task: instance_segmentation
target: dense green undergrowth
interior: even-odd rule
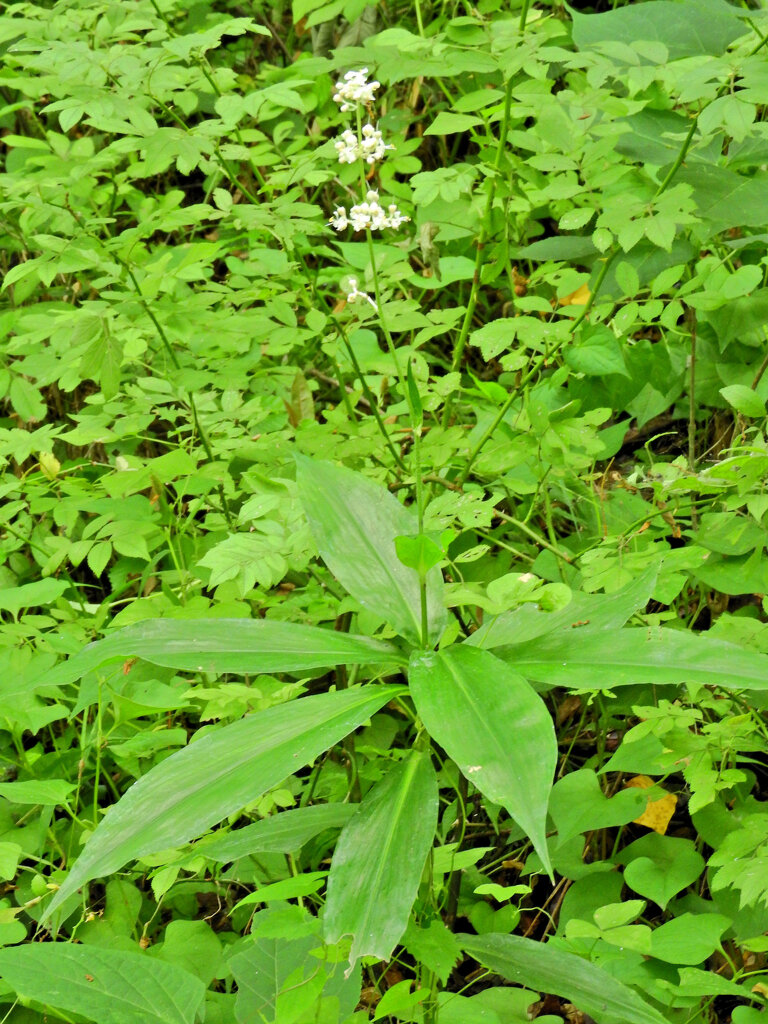
[[[0,369],[0,1021],[120,1024],[361,1024],[368,1019],[423,1023],[760,1024],[768,1001],[768,613],[766,401],[768,397],[768,18],[763,10],[722,0],[654,0],[625,4],[366,4],[365,0],[242,5],[226,0],[65,0],[9,4],[0,17],[2,341]]]

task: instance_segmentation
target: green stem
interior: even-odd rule
[[[525,31],[527,21],[527,17],[530,5],[530,0],[523,0],[519,24],[519,31],[522,35]]]
[[[411,418],[414,422],[413,431],[413,449],[415,476],[418,531],[420,535],[424,533],[424,501],[425,495],[421,459],[421,425],[415,423],[415,417],[412,410]],[[421,636],[422,646],[425,650],[429,648],[429,628],[427,596],[426,574],[420,573]]]
[[[372,271],[372,277],[379,321],[383,330],[389,352],[393,360],[401,388],[405,392],[405,382],[394,342],[382,311],[381,291],[375,257],[375,252],[371,230],[366,227],[366,235]]]

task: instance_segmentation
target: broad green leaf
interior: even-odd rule
[[[311,895],[319,891],[323,886],[328,873],[324,871],[317,872],[306,872],[293,876],[259,887],[239,901],[233,908],[235,910],[248,905],[293,899]]]
[[[588,832],[626,824],[636,819],[646,809],[647,797],[642,790],[631,787],[617,791],[610,799],[600,789],[598,778],[592,768],[582,768],[568,773],[554,785],[550,798],[549,811],[558,832],[558,839],[560,846],[571,837]]]
[[[732,408],[746,417],[759,418],[766,416],[766,403],[749,386],[738,384],[734,384],[719,389],[720,393]]]
[[[549,713],[542,700],[522,677],[489,652],[465,645],[458,645],[437,653],[413,653],[409,675],[411,691],[416,708],[428,731],[456,763],[467,779],[492,801],[503,805],[527,834],[547,871],[552,871],[546,840],[546,821],[548,801],[557,760],[557,741]]]
[[[725,52],[731,42],[748,31],[725,0],[684,0],[678,3],[671,0],[651,0],[641,5],[630,5],[598,14],[585,15],[569,9],[573,20],[573,42],[578,49],[589,49],[604,43],[619,42],[632,46],[636,42],[660,42],[668,49],[670,59],[703,55],[719,55]]]
[[[713,684],[732,689],[768,690],[768,656],[727,642],[678,630],[657,628],[626,628],[619,631],[583,632],[579,629],[549,634],[519,645],[497,648],[496,653],[524,676],[546,685],[599,690],[630,684],[646,683],[678,685],[687,682]]]
[[[678,174],[677,181],[692,185],[698,214],[708,229],[707,235],[711,235],[730,227],[763,226],[768,222],[768,173],[761,171],[750,177],[744,176],[722,166],[694,164],[684,167]]]
[[[541,261],[552,260],[581,262],[597,255],[597,250],[591,238],[587,236],[561,235],[539,240],[513,251],[514,257]]]
[[[199,979],[179,967],[142,954],[67,943],[35,943],[30,945],[0,949],[0,977],[23,998],[32,999],[58,1010],[79,1015],[102,1024],[192,1024],[203,1001],[205,987]]]
[[[212,732],[167,758],[140,779],[107,811],[45,913],[46,917],[73,892],[90,879],[113,872],[129,860],[183,844],[242,807],[314,759],[370,717],[386,702],[403,691],[397,687],[370,686],[306,697],[263,711]]]
[[[75,784],[62,779],[32,779],[34,780],[0,783],[0,796],[13,803],[52,806],[66,803],[70,794],[75,790]]]
[[[429,127],[425,128],[424,135],[447,135],[457,133],[464,133],[483,123],[481,118],[465,114],[446,111],[441,111]]]
[[[720,947],[720,939],[723,934],[733,923],[731,919],[723,915],[715,913],[684,913],[654,929],[651,938],[651,952],[653,956],[669,963],[694,966],[701,964]]]
[[[485,966],[509,980],[528,988],[566,998],[583,1012],[591,1015],[598,1024],[666,1024],[664,1018],[638,994],[601,968],[578,956],[555,948],[551,945],[512,935],[491,933],[480,936],[460,935],[459,939],[464,950]]]
[[[629,376],[621,347],[613,332],[607,329],[594,329],[589,335],[584,334],[580,343],[566,349],[565,357],[567,364],[577,371],[589,376],[596,376],[600,377],[611,374]]]
[[[21,609],[51,604],[55,601],[66,591],[69,585],[67,581],[50,577],[38,581],[16,587],[11,587],[0,589],[0,610],[7,611],[17,615]]]
[[[200,841],[194,848],[194,854],[201,854],[207,858],[225,863],[256,853],[280,852],[289,853],[299,850],[307,841],[325,830],[342,828],[355,812],[356,805],[331,803],[285,811],[231,832],[221,834],[216,833]]]
[[[648,570],[617,592],[609,594],[592,594],[576,591],[568,605],[556,612],[545,612],[530,604],[494,618],[487,618],[486,622],[467,639],[466,644],[491,649],[511,644],[520,644],[549,633],[564,631],[570,636],[574,630],[593,632],[605,630],[616,630],[625,625],[634,613],[645,608],[652,595],[658,576],[658,566],[651,566]]]
[[[371,955],[386,961],[405,931],[437,824],[438,788],[429,753],[414,751],[406,760],[393,766],[382,780],[367,793],[356,814],[342,830],[332,859],[324,918],[326,941],[335,942],[345,936],[351,936],[350,963],[354,964],[360,956]]]
[[[238,986],[235,1017],[239,1024],[274,1024],[302,1024],[306,1021],[326,1022],[345,1021],[354,1010],[360,996],[361,980],[359,968],[345,976],[345,965],[334,957],[325,958],[319,931],[319,920],[300,907],[285,905],[260,911],[252,919],[252,941],[230,958],[228,962]]]
[[[326,462],[298,456],[297,478],[300,498],[322,557],[331,571],[352,596],[364,606],[384,618],[399,632],[414,644],[421,642],[421,600],[418,574],[399,562],[395,548],[395,537],[416,534],[418,530],[417,518],[383,487],[352,471]],[[429,642],[437,642],[447,620],[442,598],[443,583],[439,568],[434,568],[426,576],[429,635]]]
[[[693,841],[652,832],[635,841],[616,858],[617,862],[625,864],[624,881],[633,891],[652,900],[665,910],[669,900],[698,879],[705,868],[705,860],[695,848]]]
[[[423,964],[436,974],[444,986],[461,953],[461,948],[455,935],[447,927],[440,918],[435,918],[425,927],[421,927],[411,920],[401,942],[417,962]]]
[[[78,680],[86,673],[103,665],[137,657],[157,665],[212,674],[239,673],[303,672],[343,664],[395,664],[403,659],[394,646],[374,639],[301,624],[267,619],[157,619],[145,620],[123,628],[88,646],[46,676],[46,683],[61,685]]]
[[[10,384],[9,397],[15,411],[24,423],[42,420],[46,417],[47,407],[38,388],[24,377],[20,376],[14,376]]]

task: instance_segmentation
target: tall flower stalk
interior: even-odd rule
[[[369,186],[365,169],[375,167],[394,147],[385,141],[381,131],[373,122],[373,107],[376,91],[381,87],[379,82],[368,78],[369,68],[348,71],[336,85],[334,99],[339,105],[342,113],[355,113],[355,123],[344,130],[334,143],[340,164],[360,164],[361,200],[348,208],[337,205],[328,222],[339,233],[351,228],[355,232],[365,231],[368,244],[375,295],[375,299],[358,289],[356,278],[349,278],[347,302],[367,301],[379,314],[389,350],[402,383],[403,377],[393,340],[381,312],[381,297],[372,238],[372,231],[398,228],[411,219],[400,211],[396,203],[381,201],[378,190]]]

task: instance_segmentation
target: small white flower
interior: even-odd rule
[[[339,163],[354,163],[360,155],[360,148],[358,139],[354,132],[348,129],[333,143],[338,154]]]
[[[395,228],[399,227],[401,224],[410,220],[410,218],[400,212],[395,203],[393,203],[388,205],[388,226]]]
[[[329,222],[337,231],[342,231],[348,226],[349,221],[344,207],[337,207],[334,212]]]
[[[354,111],[359,105],[370,105],[374,100],[374,94],[380,86],[379,82],[375,80],[368,82],[367,76],[370,70],[366,67],[355,71],[349,71],[344,75],[342,80],[336,83],[336,92],[333,98],[339,104],[342,112]]]
[[[338,232],[351,225],[356,232],[368,229],[375,230],[387,228],[396,228],[411,219],[399,211],[395,203],[389,204],[386,211],[380,203],[378,191],[374,190],[368,190],[365,201],[351,207],[348,214],[343,206],[336,208],[329,222]]]
[[[361,139],[351,129],[346,129],[334,143],[340,163],[353,163],[360,158],[370,165],[384,158],[387,150],[394,149],[394,147],[385,143],[381,131],[375,128],[371,124],[367,124],[362,127]]]
[[[353,277],[349,277],[346,292],[346,300],[350,305],[361,300],[366,301],[372,306],[375,311],[379,311],[376,303],[367,293],[358,289],[358,284],[357,279]]]

